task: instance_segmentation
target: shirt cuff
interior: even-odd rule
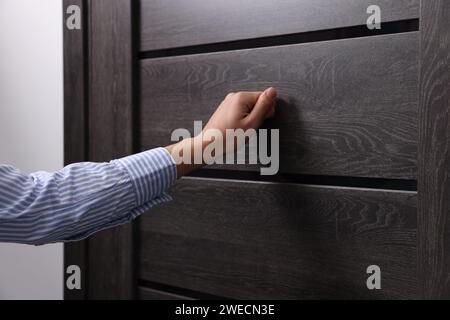
[[[154,199],[163,195],[167,197],[164,192],[175,183],[177,178],[176,167],[176,163],[168,151],[164,148],[158,148],[143,152],[112,161],[112,162],[125,170],[131,178],[131,181],[136,191],[136,206],[138,207],[150,202]]]

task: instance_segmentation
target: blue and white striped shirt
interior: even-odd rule
[[[126,223],[140,215],[154,205],[171,199],[166,190],[175,183],[177,177],[175,162],[167,150],[163,148],[158,148],[105,163],[94,163],[88,162],[72,164],[55,173],[40,172],[25,174],[11,166],[0,165],[0,242],[12,242],[39,245],[52,242],[80,240],[98,231]]]

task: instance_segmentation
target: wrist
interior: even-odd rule
[[[205,145],[201,135],[191,138],[187,138],[179,142],[165,147],[168,152],[170,153],[176,164],[177,170],[177,174],[178,178],[182,176],[186,175],[195,170],[200,168],[204,165],[203,156],[203,152]]]

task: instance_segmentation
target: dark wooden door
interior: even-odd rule
[[[450,41],[448,37],[450,5],[446,0],[377,0],[289,0],[227,1],[173,0],[64,0],[64,11],[72,4],[81,7],[83,24],[80,30],[65,30],[65,101],[66,163],[84,160],[103,161],[170,143],[170,133],[177,128],[192,128],[194,119],[205,121],[228,92],[276,87],[279,93],[277,117],[264,126],[280,130],[280,173],[272,177],[260,177],[257,166],[243,165],[211,166],[180,180],[171,191],[174,201],[154,208],[132,224],[100,233],[87,240],[65,245],[66,265],[79,264],[83,273],[82,291],[66,291],[66,298],[197,299],[202,298],[273,299],[349,298],[384,299],[449,298],[450,141]],[[368,7],[374,3],[382,9],[382,29],[369,30],[366,25]],[[381,289],[370,290],[366,283],[371,265],[381,270]]]

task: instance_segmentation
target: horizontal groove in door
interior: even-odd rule
[[[367,10],[369,6],[375,4],[380,6],[382,22],[384,23],[401,20],[417,19],[419,15],[419,0],[379,0],[375,3],[370,0],[282,0],[230,0],[226,1],[218,0],[178,0],[174,1],[160,0],[140,0],[140,43],[141,51],[147,51],[231,41],[331,29],[362,25],[366,25],[368,17]]]
[[[162,291],[149,288],[141,286],[138,286],[138,299],[143,300],[193,300],[193,299],[183,296]]]
[[[382,29],[369,30],[366,25],[343,28],[337,29],[317,31],[269,37],[234,41],[175,48],[140,52],[139,59],[150,59],[154,58],[176,56],[197,54],[238,50],[268,47],[295,44],[317,42],[346,39],[363,37],[412,32],[419,30],[419,19],[407,20],[384,23]]]
[[[142,279],[138,279],[138,283],[139,293],[141,293],[140,299],[157,299],[159,295],[160,300],[217,300],[224,298],[217,296],[183,288],[176,287],[164,284],[146,280]]]
[[[417,146],[418,62],[419,32],[408,33],[275,47],[145,60],[141,61],[141,96],[140,121],[142,150],[169,144],[172,131],[177,128],[185,128],[192,131],[194,120],[206,121],[228,92],[261,90],[272,85],[279,90],[276,119],[266,122],[266,128],[280,128],[280,172],[296,174],[365,177],[415,180],[417,173]],[[221,169],[242,170],[257,170],[256,166],[239,166],[223,165]]]
[[[292,174],[281,174],[270,176],[264,176],[255,171],[222,170],[205,167],[205,168],[189,174],[189,178],[199,178],[233,180],[248,181],[268,183],[285,183],[322,186],[338,187],[357,188],[380,190],[397,190],[402,191],[417,192],[417,180],[411,180],[392,179],[372,178],[349,177],[329,176],[300,175]]]
[[[140,249],[139,278],[168,285],[225,297],[240,299],[364,298],[417,298],[416,259],[416,195],[406,192],[389,192],[341,189],[335,188],[310,188],[306,186],[192,179],[183,179],[170,191],[175,200],[153,208],[151,214],[143,215],[139,225]],[[366,286],[367,275],[366,268],[374,263],[382,269],[382,290],[368,290]]]

